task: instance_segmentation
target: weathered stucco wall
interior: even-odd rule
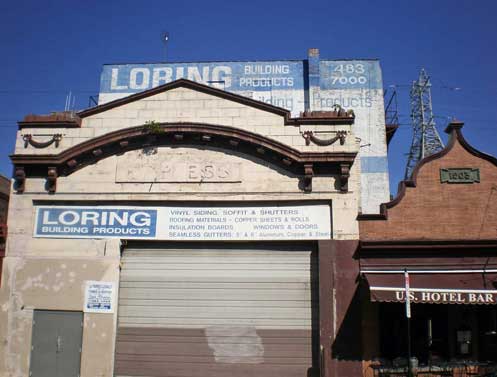
[[[33,229],[36,203],[53,204],[64,202],[84,205],[87,201],[107,203],[114,201],[140,203],[147,206],[147,202],[198,202],[249,201],[260,202],[320,200],[331,203],[333,222],[333,238],[340,240],[357,240],[358,236],[357,218],[360,184],[360,164],[358,160],[352,165],[347,193],[340,192],[337,175],[313,177],[313,192],[304,192],[299,185],[301,178],[267,162],[241,153],[223,151],[216,148],[183,145],[179,147],[166,146],[149,147],[106,158],[64,177],[58,177],[56,194],[47,194],[45,178],[27,178],[24,194],[12,194],[10,203],[9,236],[0,296],[0,376],[12,377],[29,375],[29,363],[33,309],[83,310],[85,280],[94,280],[119,282],[120,240],[74,239],[69,240],[33,238]],[[142,125],[148,121],[163,122],[195,122],[236,127],[272,138],[302,151],[326,151],[357,152],[359,147],[349,125],[327,125],[285,126],[283,117],[258,109],[184,88],[177,88],[82,119],[82,128],[44,129],[43,134],[62,133],[63,137],[58,148],[53,145],[44,149],[25,147],[22,135],[27,133],[36,134],[36,129],[24,128],[18,132],[16,154],[55,154],[93,138],[116,130]],[[112,376],[117,314],[84,314],[84,323],[81,377]],[[301,132],[307,129],[325,131],[344,130],[348,132],[344,146],[337,143],[327,147],[307,146]],[[198,175],[195,167],[209,165],[230,167],[235,174],[231,180],[208,182]],[[179,164],[189,171],[181,177],[161,178],[167,161]]]

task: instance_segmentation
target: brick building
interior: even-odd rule
[[[380,215],[363,215],[359,217],[360,243],[356,257],[361,280],[363,297],[361,301],[363,336],[362,350],[364,360],[376,360],[376,371],[393,372],[407,353],[407,323],[405,311],[405,272],[409,275],[411,310],[412,355],[419,366],[418,371],[429,371],[430,365],[439,369],[439,373],[462,373],[482,375],[490,369],[495,371],[497,352],[497,159],[476,150],[462,136],[462,123],[453,121],[447,128],[451,140],[444,150],[421,161],[413,173],[412,179],[401,184],[398,196],[392,201],[382,205]],[[365,372],[373,373],[369,361],[365,361],[363,367]]]

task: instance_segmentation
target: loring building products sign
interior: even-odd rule
[[[103,66],[100,84],[99,105],[162,85],[183,78],[290,110],[293,117],[298,117],[304,110],[321,111],[329,111],[338,105],[355,113],[354,134],[361,139],[361,204],[363,213],[377,213],[380,204],[389,200],[388,170],[385,128],[382,74],[379,62],[373,59],[351,60],[326,60],[320,58],[318,50],[311,49],[307,60],[241,61],[122,64],[108,64]]]
[[[34,232],[34,236],[44,238],[122,238],[172,240],[296,240],[331,239],[331,217],[329,205],[295,205],[291,206],[236,207],[232,206],[214,207],[164,207],[76,206],[37,206]]]

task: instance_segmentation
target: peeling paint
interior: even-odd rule
[[[57,285],[53,285],[52,288],[55,292],[57,292],[61,290],[64,286],[65,284],[62,282]]]
[[[21,292],[22,291],[32,288],[33,286],[37,287],[40,286],[40,282],[41,282],[43,278],[43,274],[40,274],[34,277],[28,277],[25,282],[20,288]]]
[[[257,333],[255,327],[214,326],[205,328],[205,331],[209,348],[213,350],[214,355],[216,362],[232,364],[236,363],[245,364],[259,364],[264,362],[264,347],[261,339]],[[229,343],[225,340],[229,337]]]

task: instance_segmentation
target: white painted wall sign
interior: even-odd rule
[[[176,207],[137,207],[103,206],[86,207],[78,206],[37,206],[34,233],[34,237],[51,238],[102,238],[180,240],[308,240],[331,238],[331,220],[330,205],[314,205],[248,206],[227,206],[205,207],[182,206]]]
[[[85,294],[84,308],[84,312],[95,313],[113,313],[115,306],[115,286],[113,282],[86,281]]]

